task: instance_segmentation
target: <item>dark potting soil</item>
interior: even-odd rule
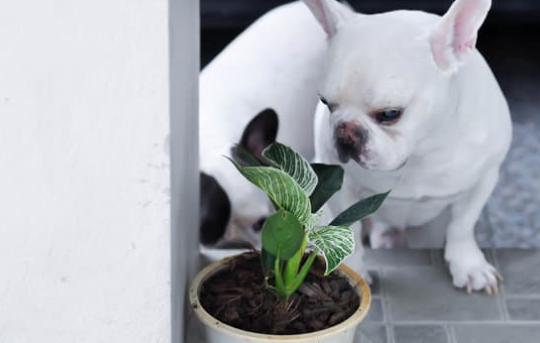
[[[225,269],[217,273],[205,281],[201,288],[200,299],[203,308],[214,317],[227,324],[240,329],[253,332],[280,335],[302,334],[326,329],[342,322],[351,316],[359,307],[360,299],[346,279],[334,273],[328,276],[323,276],[324,270],[324,261],[316,261],[312,269],[299,289],[287,302],[280,300],[275,293],[265,288],[259,253],[246,253],[232,260]]]

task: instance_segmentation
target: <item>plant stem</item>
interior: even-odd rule
[[[289,288],[291,284],[297,276],[304,253],[307,246],[307,237],[305,236],[302,244],[300,248],[297,252],[287,263],[285,268],[283,278],[284,276],[284,282],[286,287]]]
[[[311,254],[306,261],[302,267],[300,271],[292,283],[286,290],[286,292],[289,296],[295,293],[297,289],[301,286],[304,280],[312,266],[317,256],[317,250],[316,250],[311,253]]]
[[[275,260],[274,264],[275,274],[276,288],[279,296],[282,298],[288,299],[289,295],[286,290],[286,287],[283,280],[281,272],[281,262],[278,254],[277,258]]]

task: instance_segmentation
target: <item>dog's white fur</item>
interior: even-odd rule
[[[443,17],[416,11],[398,11],[372,15],[354,13],[333,0],[304,0],[331,40],[325,64],[325,74],[318,92],[332,105],[332,112],[321,102],[316,111],[315,134],[316,160],[326,163],[339,163],[334,138],[335,127],[341,122],[353,123],[367,131],[367,139],[358,158],[359,164],[352,161],[344,165],[346,172],[343,190],[332,200],[331,209],[337,213],[360,198],[392,189],[392,193],[374,218],[375,231],[380,233],[392,228],[402,229],[427,223],[446,209],[451,210],[451,219],[446,229],[445,257],[456,287],[492,292],[497,289],[497,271],[487,260],[475,241],[474,226],[498,179],[500,166],[509,148],[511,137],[511,122],[506,101],[490,68],[475,47],[477,33],[491,5],[490,0],[457,0]],[[396,124],[389,126],[379,125],[371,115],[386,108],[404,108],[403,116]],[[364,270],[359,256],[351,261],[360,271]]]
[[[269,107],[276,111],[281,121],[277,139],[297,150],[309,158],[313,156],[313,115],[317,102],[317,86],[322,75],[322,64],[327,45],[326,36],[302,3],[296,2],[276,8],[260,18],[230,44],[202,71],[200,78],[200,165],[202,171],[214,177],[226,192],[231,202],[232,212],[227,235],[239,230],[244,240],[249,240],[249,232],[242,232],[263,217],[268,216],[272,208],[264,193],[244,179],[224,156],[231,156],[231,146],[240,141],[244,128],[259,112]]]

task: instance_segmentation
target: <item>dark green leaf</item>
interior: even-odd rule
[[[261,254],[261,263],[263,270],[264,275],[268,277],[269,271],[273,270],[276,257],[268,252],[264,249],[262,249]]]
[[[318,178],[318,183],[310,198],[313,213],[317,212],[332,196],[334,194],[341,189],[343,183],[344,171],[341,166],[320,164],[311,164],[312,167]]]
[[[304,238],[304,231],[298,219],[291,213],[280,209],[279,211],[265,220],[262,231],[262,241],[263,249],[274,256],[278,256],[283,260],[288,260],[301,248]]]
[[[375,195],[368,198],[362,200],[353,205],[336,217],[329,225],[336,226],[347,226],[368,216],[376,212],[382,204],[390,192],[389,190],[388,192]]]

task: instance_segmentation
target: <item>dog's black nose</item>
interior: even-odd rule
[[[335,132],[335,141],[340,161],[343,163],[347,163],[351,157],[358,162],[363,147],[367,138],[367,132],[359,124],[351,122],[342,122],[337,125]]]

